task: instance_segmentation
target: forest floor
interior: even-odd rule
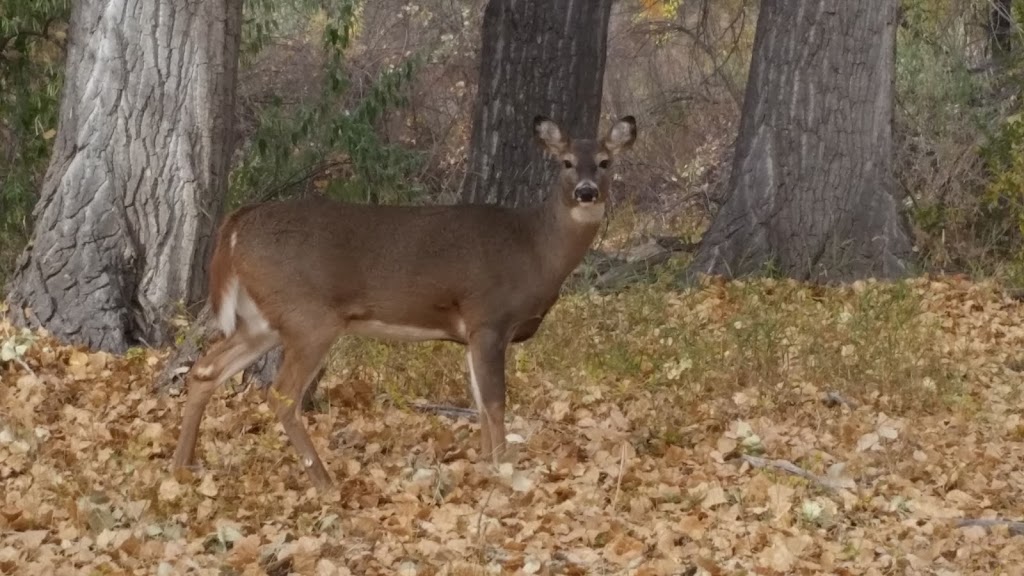
[[[421,411],[418,402],[467,406],[463,356],[454,344],[340,343],[306,422],[338,489],[317,496],[258,392],[224,388],[212,400],[201,430],[199,453],[206,470],[181,484],[167,474],[184,396],[154,393],[151,385],[165,354],[141,349],[117,357],[58,345],[41,334],[28,338],[0,319],[0,504],[0,574],[665,574],[1024,574],[1024,523],[959,524],[966,520],[1024,520],[1024,306],[994,284],[935,277],[890,284],[866,282],[838,288],[817,288],[784,281],[713,283],[679,293],[659,284],[634,287],[619,295],[573,294],[561,300],[535,339],[510,353],[509,439],[516,451],[514,464],[496,468],[477,462],[477,425],[470,417]]]

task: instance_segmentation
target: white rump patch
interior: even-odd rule
[[[375,338],[397,340],[412,342],[443,339],[451,338],[449,332],[444,330],[424,328],[413,326],[389,324],[374,320],[353,321],[348,324],[347,330],[354,334]]]
[[[217,314],[218,325],[226,337],[234,333],[237,328],[237,322],[239,318],[251,333],[263,333],[271,331],[269,324],[255,303],[240,285],[237,276],[231,276],[227,283],[222,296],[220,309]]]
[[[237,291],[237,316],[241,318],[251,333],[262,333],[270,331],[270,327],[268,322],[256,304],[247,293],[244,288],[239,287]]]
[[[218,326],[225,336],[229,336],[234,333],[236,326],[236,311],[238,306],[239,286],[237,277],[231,276],[228,281],[221,296],[221,302],[217,316]]]
[[[604,203],[592,203],[588,204],[580,204],[575,206],[570,209],[570,215],[573,221],[583,224],[593,224],[598,223],[603,219],[605,208]]]

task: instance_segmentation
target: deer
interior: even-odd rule
[[[210,263],[208,297],[216,328],[223,334],[192,366],[186,378],[186,395],[171,470],[177,475],[195,468],[195,451],[201,421],[208,402],[223,383],[280,344],[284,359],[264,398],[297,454],[314,488],[322,492],[334,485],[300,417],[302,398],[338,338],[347,335],[411,342],[446,341],[464,346],[470,391],[478,412],[481,461],[500,463],[505,455],[506,351],[511,344],[530,340],[557,301],[567,277],[582,261],[601,225],[613,178],[611,163],[634,143],[638,130],[633,116],[618,118],[601,138],[572,138],[546,115],[533,118],[534,139],[560,166],[548,198],[529,206],[505,207],[489,204],[412,205],[374,205],[342,202],[319,196],[246,205],[227,215],[219,229]]]

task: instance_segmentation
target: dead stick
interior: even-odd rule
[[[1007,526],[1008,530],[1011,535],[1024,535],[1024,522],[1020,521],[1015,521],[1004,519],[962,519],[957,521],[956,526],[961,527],[979,526],[987,528],[1003,525]]]
[[[483,520],[486,509],[494,492],[494,488],[491,488],[480,510],[477,521],[477,543],[481,560],[485,561],[484,527]]]
[[[825,394],[823,401],[828,406],[845,405],[851,410],[856,410],[858,403],[848,399],[837,392],[833,391],[830,391]]]
[[[746,455],[741,455],[739,458],[756,468],[769,468],[781,470],[806,479],[815,483],[825,488],[833,491],[845,488],[853,488],[851,480],[816,475],[786,460],[777,459],[775,460]]]
[[[423,412],[438,414],[455,418],[463,417],[472,420],[479,418],[476,410],[452,406],[432,404],[412,404],[413,409]]]
[[[34,378],[36,378],[36,374],[28,364],[24,360],[17,356],[13,356],[13,360],[32,376]]]
[[[622,479],[624,472],[626,453],[626,445],[623,441],[621,450],[620,463],[616,486],[616,488],[612,502],[612,511],[615,511],[621,488]]]

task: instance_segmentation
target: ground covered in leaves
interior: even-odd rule
[[[150,389],[164,354],[136,349],[122,358],[61,346],[40,334],[25,334],[0,321],[0,572],[11,574],[818,574],[1024,574],[1024,523],[1024,483],[1024,432],[1021,372],[1024,368],[1024,306],[994,285],[955,279],[923,279],[897,284],[860,283],[840,289],[813,288],[789,282],[713,283],[682,293],[651,285],[612,296],[573,294],[560,303],[536,339],[510,354],[509,440],[515,447],[514,463],[496,468],[477,461],[477,423],[455,410],[424,411],[419,402],[467,406],[461,353],[452,345],[343,342],[306,421],[338,488],[322,496],[312,492],[290,446],[257,391],[225,387],[210,404],[198,446],[205,469],[192,481],[180,483],[167,475],[183,398]]]

